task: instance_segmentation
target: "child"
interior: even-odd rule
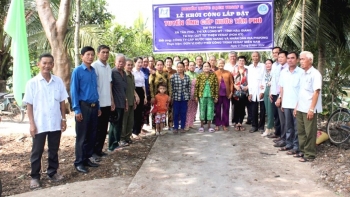
[[[168,110],[168,102],[169,96],[166,94],[165,93],[167,89],[165,84],[161,83],[158,85],[158,89],[159,93],[155,96],[154,101],[154,107],[156,107],[155,124],[156,122],[156,135],[162,135],[163,135],[162,130],[164,126],[164,124],[166,120],[166,114]]]
[[[195,89],[195,93],[196,101],[201,103],[200,104],[200,114],[201,126],[198,131],[200,132],[204,132],[203,124],[206,116],[208,123],[208,132],[212,132],[216,131],[212,128],[210,126],[214,116],[214,105],[218,100],[218,83],[216,75],[212,72],[210,72],[211,68],[211,66],[209,62],[205,62],[203,65],[203,71],[202,73],[198,75]]]

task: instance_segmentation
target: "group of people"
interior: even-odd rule
[[[211,55],[205,63],[202,56],[197,56],[194,61],[177,56],[173,58],[168,57],[164,60],[155,60],[153,56],[130,59],[121,54],[116,56],[113,69],[108,63],[110,48],[104,44],[97,48],[97,59],[94,63],[95,51],[92,47],[82,47],[81,52],[82,64],[74,69],[71,78],[70,91],[72,107],[75,113],[76,127],[75,159],[74,166],[78,172],[88,173],[86,166],[99,167],[98,162],[108,154],[102,151],[108,132],[108,152],[118,151],[142,137],[147,131],[142,129],[144,124],[152,125],[156,135],[163,135],[165,126],[174,133],[183,133],[192,128],[198,110],[200,123],[199,132],[205,132],[204,124],[207,124],[207,132],[214,132],[220,130],[229,131],[230,117],[235,131],[244,131],[247,123],[252,125],[249,132],[253,133],[259,131],[264,136],[274,139],[275,146],[295,157],[300,157],[301,163],[315,158],[316,126],[317,113],[322,112],[321,94],[322,76],[313,66],[313,54],[306,51],[299,53],[283,51],[279,46],[272,49],[273,59],[268,59],[262,64],[259,51],[251,54],[252,65],[246,66],[246,56],[237,56],[237,52],[230,52],[228,62]],[[28,82],[24,99],[27,104],[28,114],[30,121],[30,132],[34,139],[31,158],[32,172],[31,188],[39,187],[41,160],[46,136],[48,137],[49,157],[48,175],[53,180],[58,181],[64,178],[57,173],[58,165],[58,157],[57,153],[61,134],[66,128],[65,107],[64,102],[68,95],[62,80],[50,73],[53,67],[53,57],[49,54],[43,54],[39,59],[40,73]],[[248,115],[246,124],[242,123],[246,114]],[[265,129],[265,115],[267,115],[267,125]]]

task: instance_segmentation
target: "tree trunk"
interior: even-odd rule
[[[325,49],[324,44],[323,44],[319,42],[318,45],[318,70],[321,74],[322,76],[324,72],[324,68],[323,70],[325,63]]]
[[[60,2],[59,13],[56,21],[50,5],[50,0],[36,0],[37,8],[39,16],[41,22],[47,38],[48,38],[55,61],[54,62],[55,65],[53,69],[54,74],[61,77],[66,87],[68,92],[69,91],[71,64],[68,53],[67,49],[64,44],[64,40],[66,35],[68,23],[68,19],[70,11],[70,6],[71,0],[61,0]]]
[[[79,46],[79,38],[80,22],[80,8],[81,2],[80,0],[76,0],[76,8],[75,29],[74,43],[75,47],[75,67],[79,66],[80,65]]]

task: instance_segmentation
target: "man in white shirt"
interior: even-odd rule
[[[195,61],[196,65],[195,72],[199,74],[203,72],[203,57],[199,55],[199,56],[196,57]]]
[[[290,52],[287,57],[287,61],[289,68],[282,71],[280,77],[280,93],[282,106],[281,106],[285,116],[286,132],[286,146],[280,148],[280,151],[285,151],[289,150],[286,154],[292,155],[297,153],[299,149],[299,145],[298,140],[296,119],[293,115],[294,109],[298,101],[298,97],[300,86],[300,80],[303,70],[297,66],[298,60],[298,54],[294,52]]]
[[[280,51],[278,56],[278,60],[279,64],[277,65],[273,71],[271,83],[271,89],[276,89],[276,94],[279,95],[275,103],[276,107],[277,107],[278,115],[281,127],[281,133],[280,138],[276,138],[278,139],[274,140],[275,143],[274,146],[277,147],[282,147],[286,146],[286,133],[285,118],[284,113],[281,109],[280,81],[280,76],[281,72],[289,68],[287,61],[288,52],[286,51]]]
[[[30,128],[30,133],[33,139],[33,143],[30,160],[31,164],[31,171],[30,175],[32,178],[30,182],[30,188],[35,189],[40,187],[40,180],[41,160],[44,149],[46,138],[48,139],[48,163],[47,174],[50,179],[54,181],[59,181],[64,178],[56,172],[59,167],[58,152],[60,143],[61,133],[66,130],[65,101],[68,97],[66,89],[61,78],[51,75],[52,68],[54,67],[54,57],[50,54],[42,54],[39,58],[38,66],[40,70],[39,74],[27,82],[25,94],[23,100],[23,102],[27,104],[27,113],[29,118]]]
[[[298,97],[298,102],[294,111],[294,116],[296,116],[297,121],[297,125],[299,145],[300,153],[294,155],[301,157],[300,162],[304,162],[312,160],[316,157],[316,148],[317,122],[317,113],[322,113],[322,100],[321,95],[322,81],[322,77],[319,71],[315,69],[312,65],[313,61],[313,53],[306,51],[300,52],[300,66],[304,71],[301,77],[300,84],[300,89]]]
[[[260,60],[260,56],[259,52],[253,52],[251,58],[252,56],[252,61],[253,63],[249,66],[248,71],[248,79],[249,95],[248,99],[251,103],[252,117],[252,127],[250,130],[251,133],[255,132],[259,129],[262,134],[264,132],[265,116],[265,108],[263,98],[264,91],[260,88],[263,84],[264,86],[265,65],[264,64],[259,62]],[[260,120],[258,123],[259,107],[260,105]]]
[[[98,118],[98,124],[96,138],[96,145],[95,143],[93,158],[98,162],[100,161],[100,157],[108,155],[103,152],[103,148],[105,141],[107,133],[108,126],[108,122],[111,110],[113,111],[115,107],[113,99],[111,92],[111,68],[107,61],[108,61],[110,48],[105,45],[100,45],[97,50],[98,60],[92,63],[92,67],[94,67],[97,77],[97,86],[98,90],[99,98],[100,109],[102,113]]]
[[[226,70],[232,73],[234,69],[234,68],[237,64],[237,53],[233,51],[231,51],[228,56],[229,57],[229,61],[225,64],[224,69],[225,70]]]
[[[279,138],[281,135],[281,127],[279,118],[278,114],[278,110],[275,104],[279,96],[279,94],[277,94],[277,90],[276,85],[275,83],[272,84],[273,81],[271,81],[270,94],[269,96],[272,101],[272,110],[274,114],[274,125],[275,131],[272,135],[268,135],[268,138]],[[280,51],[282,51],[283,50],[279,47],[277,46],[272,49],[273,60],[275,61],[272,66],[271,73],[272,76],[273,74],[274,69],[278,66],[278,55]]]

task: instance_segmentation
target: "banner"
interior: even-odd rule
[[[263,1],[242,1],[203,3],[164,4],[153,5],[153,51],[156,53],[191,52],[220,51],[242,51],[271,50],[273,46],[273,0]]]

